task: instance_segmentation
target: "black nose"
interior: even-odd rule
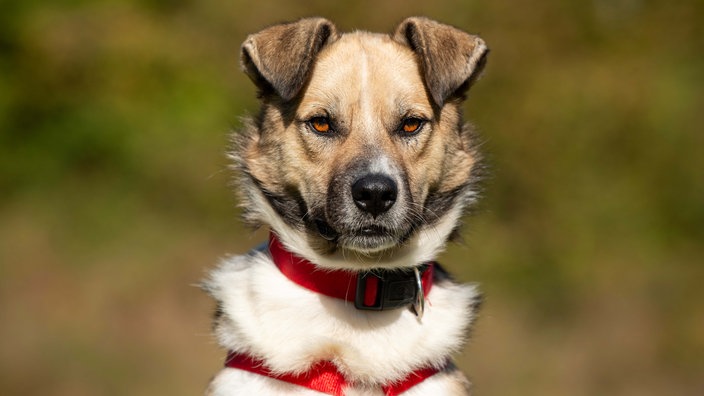
[[[373,215],[375,217],[389,210],[396,200],[397,196],[397,187],[395,182],[387,176],[380,174],[371,174],[363,177],[354,182],[351,188],[353,200],[358,208]]]

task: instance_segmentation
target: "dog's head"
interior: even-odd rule
[[[244,70],[257,86],[262,104],[261,113],[237,136],[233,156],[243,175],[241,189],[247,219],[255,224],[266,223],[273,227],[285,244],[295,252],[324,266],[406,266],[432,259],[455,229],[464,208],[473,200],[478,158],[470,128],[462,123],[461,104],[467,90],[481,73],[488,50],[481,38],[425,18],[408,18],[400,24],[392,35],[357,32],[339,35],[333,23],[321,18],[311,18],[271,27],[248,37],[242,47],[241,59]]]

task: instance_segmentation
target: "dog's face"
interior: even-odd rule
[[[328,20],[310,19],[270,28],[250,37],[243,46],[243,62],[245,69],[261,90],[263,104],[260,116],[239,139],[235,155],[245,175],[245,206],[251,218],[302,236],[308,246],[321,255],[361,253],[376,260],[393,256],[424,233],[442,233],[443,243],[455,226],[459,215],[472,196],[472,184],[478,161],[471,134],[462,124],[460,105],[465,91],[476,77],[487,51],[481,40],[451,27],[421,18],[410,18],[400,25],[393,36],[357,32],[339,36]],[[443,221],[450,224],[437,229]]]

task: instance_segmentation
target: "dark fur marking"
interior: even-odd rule
[[[286,223],[296,228],[300,229],[304,224],[307,211],[307,206],[300,193],[297,189],[290,187],[286,188],[286,196],[275,194],[259,186],[260,189],[273,208]]]
[[[216,304],[215,309],[213,313],[213,321],[211,325],[212,326],[212,330],[215,331],[219,325],[219,324],[223,319],[225,315],[225,313],[222,302],[218,300],[216,300]]]
[[[441,192],[430,192],[426,199],[423,210],[423,215],[427,224],[433,224],[437,221],[455,205],[457,197],[462,195],[468,188],[468,184],[466,184],[449,191]]]

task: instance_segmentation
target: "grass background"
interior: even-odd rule
[[[588,1],[381,1],[331,2],[175,0],[1,1],[0,6],[0,395],[200,395],[224,357],[209,335],[212,302],[193,285],[225,254],[244,252],[263,238],[241,228],[224,156],[228,131],[240,125],[239,116],[257,111],[253,87],[237,67],[238,47],[247,34],[273,23],[310,15],[328,16],[343,30],[389,31],[407,15],[423,14],[480,34],[493,50],[483,79],[472,89],[465,111],[482,132],[494,175],[478,214],[467,219],[464,245],[453,245],[441,260],[464,281],[480,282],[487,298],[472,340],[458,360],[473,379],[477,395],[704,395],[704,10],[699,1],[596,0]]]

